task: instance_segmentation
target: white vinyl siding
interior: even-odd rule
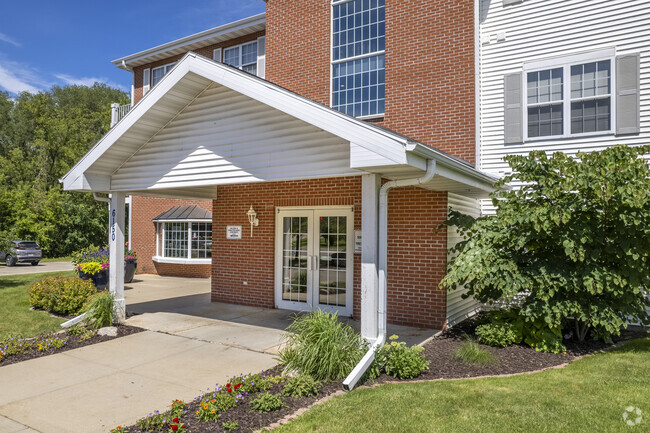
[[[206,90],[125,162],[111,177],[111,185],[115,188],[168,188],[212,185],[273,180],[320,177],[361,173],[350,168],[350,147],[349,142],[229,89],[215,84]]]
[[[505,8],[500,1],[480,0],[480,134],[481,135],[479,169],[500,176],[507,174],[509,168],[502,157],[509,154],[527,155],[531,150],[560,151],[573,155],[579,151],[601,150],[619,143],[638,145],[650,143],[650,51],[646,48],[650,35],[650,17],[647,0],[529,0]],[[593,53],[610,49],[611,70],[613,74],[610,84],[612,117],[609,134],[600,132],[575,136],[547,137],[543,139],[504,142],[504,78],[509,74],[522,74],[523,83],[526,83],[526,64],[552,62],[558,58],[575,60],[572,64],[594,62]],[[617,65],[621,56],[639,53],[640,124],[638,129],[630,128],[631,135],[616,135],[615,103],[619,97],[615,92],[617,77]],[[571,86],[571,75],[564,74],[564,86]],[[484,213],[492,210],[489,202],[483,201]],[[497,34],[505,34],[505,40],[497,42]],[[570,132],[571,125],[565,122],[564,129]],[[525,86],[522,91],[522,101],[527,91]],[[593,57],[583,62],[582,57]],[[529,125],[523,123],[524,132]]]
[[[447,294],[447,318],[448,326],[452,326],[468,317],[474,315],[482,306],[472,298],[463,299],[462,296],[467,291],[463,289],[457,289]],[[476,217],[480,215],[479,203],[478,200],[452,193],[448,193],[448,207],[454,210]],[[448,227],[447,235],[448,250],[458,243],[462,238],[454,227]]]

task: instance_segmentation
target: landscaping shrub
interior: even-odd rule
[[[276,395],[268,393],[263,393],[258,397],[251,401],[251,409],[258,412],[263,413],[275,411],[280,409],[286,406],[282,400]]]
[[[474,341],[469,339],[464,342],[462,346],[455,351],[454,355],[454,359],[458,360],[464,363],[482,365],[494,363],[496,362],[496,358],[489,352],[481,347]]]
[[[317,395],[322,383],[315,380],[310,376],[306,375],[300,375],[288,379],[283,388],[282,395],[285,396],[297,398]]]
[[[573,320],[576,338],[583,341],[590,328],[604,336],[619,335],[622,328],[630,321],[649,324],[650,282],[650,237],[648,233],[650,222],[650,168],[643,156],[650,153],[650,146],[617,145],[607,149],[588,153],[580,152],[574,158],[559,152],[549,156],[543,151],[535,151],[526,156],[512,155],[505,158],[514,173],[499,181],[491,197],[497,215],[476,218],[452,211],[445,225],[457,227],[465,239],[453,247],[446,274],[441,283],[442,287],[452,290],[464,287],[467,295],[484,304],[520,299],[520,315],[530,324],[527,339],[536,342],[536,349],[555,352],[561,349],[561,339],[557,338],[558,331],[568,318]],[[510,190],[500,188],[512,182],[523,186]]]
[[[238,426],[238,422],[234,421],[230,421],[226,422],[222,422],[222,427],[226,430],[231,431],[237,429],[239,425]]]
[[[426,360],[423,354],[424,348],[416,345],[407,347],[405,342],[397,342],[399,337],[394,335],[389,338],[390,342],[384,345],[377,353],[370,369],[369,378],[373,378],[378,377],[381,371],[385,371],[388,375],[401,379],[411,379],[417,377],[424,371],[428,369],[430,362]]]
[[[79,314],[84,304],[92,295],[97,292],[91,281],[85,281],[75,277],[50,276],[43,279],[32,284],[29,289],[29,296],[30,304],[35,308],[41,309],[64,315],[74,315]]]
[[[343,378],[349,374],[362,357],[367,349],[367,343],[350,326],[340,323],[336,314],[329,314],[319,310],[305,315],[298,315],[287,329],[286,344],[279,354],[279,360],[288,371],[295,371],[304,375],[309,375],[318,380],[334,380]]]
[[[87,315],[84,322],[94,329],[98,329],[103,327],[112,326],[113,322],[114,306],[114,297],[110,292],[107,291],[99,293],[89,299],[89,301],[84,305],[83,310]]]
[[[489,323],[476,327],[475,331],[478,341],[484,344],[497,347],[506,347],[511,345],[518,341],[522,340],[517,338],[517,334],[514,329],[513,325],[510,323]]]

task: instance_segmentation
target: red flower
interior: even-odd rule
[[[239,388],[241,385],[241,383],[237,384],[234,386],[234,388],[235,390]]]
[[[231,386],[230,382],[229,384],[228,382],[226,385],[226,388],[230,388]]]
[[[227,391],[229,393],[233,392],[232,391],[232,389],[228,388]]]
[[[172,421],[172,422],[177,423],[179,422],[179,418],[174,418]]]
[[[174,431],[177,431],[178,430],[178,426],[176,425],[171,425],[171,429]]]
[[[186,428],[185,424],[182,424],[181,428],[182,426],[182,428]]]

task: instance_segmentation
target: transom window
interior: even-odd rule
[[[165,65],[151,69],[151,81],[152,87],[156,85],[163,77],[165,75],[171,70],[176,63],[176,62]]]
[[[159,250],[158,255],[165,258],[192,259],[207,259],[211,258],[212,243],[212,222],[161,222],[157,224]]]
[[[526,92],[527,138],[562,136],[612,131],[612,102],[611,85],[612,81],[611,60],[603,60],[532,71],[526,74],[527,85]],[[569,77],[570,83],[565,82],[565,77]]]
[[[332,107],[347,114],[355,116],[374,116],[383,115],[385,108],[385,0],[334,0],[332,4]]]
[[[223,62],[227,64],[238,68],[246,72],[256,75],[257,73],[257,51],[258,53],[257,41],[252,42],[228,48],[224,50]]]

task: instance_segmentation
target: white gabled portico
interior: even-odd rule
[[[362,176],[361,328],[363,336],[370,341],[382,340],[381,332],[385,329],[385,299],[380,296],[379,263],[385,253],[386,232],[380,230],[379,207],[382,178],[396,182],[385,188],[384,201],[388,201],[388,189],[405,185],[415,185],[431,190],[451,192],[475,198],[485,196],[491,189],[496,179],[478,171],[465,162],[386,129],[351,117],[314,102],[264,80],[228,66],[188,52],[162,80],[61,179],[65,190],[107,193],[111,194],[111,264],[124,261],[124,199],[126,195],[179,198],[216,199],[220,185],[356,176]],[[110,290],[116,297],[116,309],[122,318],[125,310],[122,266],[110,266]]]

